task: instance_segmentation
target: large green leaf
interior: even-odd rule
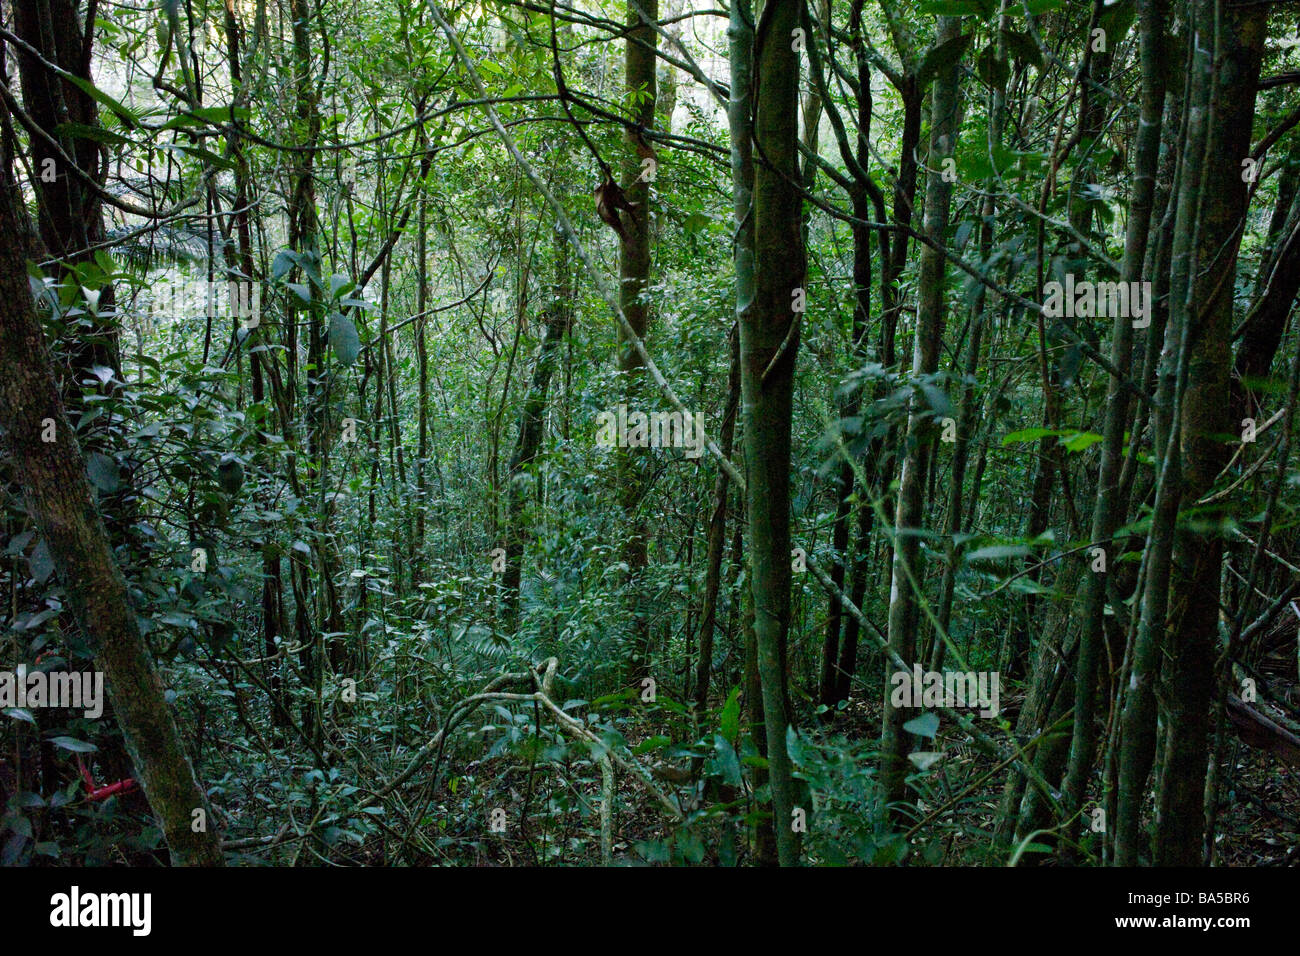
[[[973,39],[973,34],[967,33],[946,41],[927,52],[918,70],[918,83],[923,87],[941,70],[952,67],[961,57]]]
[[[345,365],[350,365],[355,362],[360,353],[361,347],[359,335],[354,322],[342,313],[334,312],[330,316],[329,334],[330,342],[340,362]]]

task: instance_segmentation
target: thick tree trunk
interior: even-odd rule
[[[96,646],[96,662],[105,672],[111,701],[145,794],[158,819],[176,865],[221,865],[222,857],[215,827],[203,790],[196,781],[177,726],[165,700],[163,686],[137,625],[123,576],[114,563],[105,527],[99,516],[73,429],[68,421],[54,381],[49,355],[31,297],[20,238],[25,233],[19,193],[6,174],[0,189],[0,418],[28,509],[46,543],[78,626]],[[42,432],[53,423],[55,441],[42,441]]]
[[[1255,99],[1266,30],[1267,7],[1222,5],[1211,0],[1196,0],[1195,27],[1206,45],[1218,33],[1211,60],[1203,73],[1212,84],[1199,213],[1185,225],[1196,237],[1193,269],[1189,271],[1186,304],[1186,373],[1179,425],[1182,465],[1182,502],[1195,502],[1210,488],[1229,457],[1224,435],[1234,431],[1229,420],[1230,339],[1233,313],[1233,281],[1246,208],[1246,186],[1241,177],[1240,158],[1249,154]],[[1197,865],[1202,861],[1203,803],[1207,759],[1208,716],[1214,657],[1218,644],[1220,578],[1224,543],[1219,530],[1201,531],[1183,525],[1175,532],[1161,697],[1166,735],[1157,800],[1156,863],[1163,866]],[[1196,523],[1215,522],[1215,514],[1201,510]],[[1202,160],[1195,155],[1185,158],[1191,165]]]
[[[83,261],[89,256],[88,246],[105,238],[99,197],[82,178],[70,172],[51,144],[41,137],[31,137],[38,230],[49,254],[69,263]],[[56,74],[25,51],[17,51],[26,114],[92,179],[99,178],[101,145],[94,136],[74,136],[65,124],[78,124],[99,129],[96,103],[82,88]],[[84,46],[84,35],[76,0],[43,0],[13,4],[15,33],[44,58],[74,76],[89,81],[89,49]],[[55,172],[52,178],[42,175],[48,168]]]

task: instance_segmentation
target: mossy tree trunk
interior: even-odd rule
[[[0,187],[0,422],[28,510],[48,548],[74,619],[95,647],[96,663],[105,673],[111,702],[145,795],[157,817],[176,865],[221,865],[223,855],[204,792],[195,778],[177,725],[165,701],[163,685],[137,624],[122,574],[114,562],[109,540],[88,480],[78,444],[55,383],[50,356],[31,297],[20,239],[26,232],[20,194],[7,173]],[[54,441],[42,440],[52,426]]]

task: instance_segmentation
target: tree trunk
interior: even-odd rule
[[[650,151],[638,132],[629,129],[627,139],[634,149],[625,159],[623,170],[623,191],[636,214],[623,216],[623,231],[620,243],[620,306],[638,338],[645,339],[650,320],[650,309],[646,298],[651,265],[652,218],[650,204],[650,178],[642,164]],[[637,682],[649,674],[651,637],[650,616],[647,605],[645,573],[648,566],[647,524],[640,512],[644,489],[646,456],[643,449],[627,449],[622,452],[621,483],[622,507],[630,529],[624,547],[624,560],[627,564],[633,629],[630,676]],[[625,46],[625,89],[632,98],[634,120],[643,128],[654,128],[656,99],[656,49],[658,35],[650,25],[658,20],[658,0],[629,0],[627,11],[628,34]],[[619,359],[629,406],[643,400],[644,362],[619,331]]]
[[[99,516],[74,431],[68,421],[54,381],[50,358],[31,298],[20,237],[25,235],[19,193],[5,170],[0,190],[0,416],[28,509],[46,543],[78,626],[96,646],[96,661],[105,673],[112,705],[145,794],[160,824],[176,865],[222,865],[220,845],[204,792],[195,779],[179,730],[166,703],[163,685],[140,633],[123,576],[115,564],[103,522]],[[42,441],[42,432],[53,423],[55,441]]]
[[[755,34],[754,128],[755,162],[753,210],[755,244],[754,297],[741,313],[740,332],[749,529],[757,663],[762,693],[777,850],[781,866],[798,864],[800,837],[794,829],[794,784],[787,746],[786,644],[790,620],[791,553],[790,522],[790,484],[793,375],[799,342],[799,315],[791,308],[803,286],[805,263],[802,239],[797,136],[799,60],[790,40],[801,19],[799,0],[766,0]]]
[[[696,672],[695,699],[698,710],[703,711],[707,706],[712,667],[717,607],[721,581],[721,570],[725,547],[730,481],[725,469],[719,469],[715,484],[708,534],[705,583],[702,604],[699,651]],[[732,357],[729,376],[728,398],[720,434],[720,449],[724,457],[730,459],[733,451],[735,424],[740,399],[740,364],[738,328],[729,336],[732,346]]]
[[[1074,695],[1074,724],[1069,767],[1063,788],[1069,839],[1061,844],[1070,859],[1092,770],[1096,739],[1095,715],[1108,582],[1119,554],[1111,539],[1124,520],[1119,487],[1125,432],[1130,424],[1130,398],[1121,379],[1110,378],[1097,489],[1092,516],[1090,541],[1094,548],[1101,548],[1106,565],[1094,571],[1092,559],[1084,583],[1079,651],[1076,663]],[[1162,0],[1139,0],[1142,77],[1142,95],[1133,184],[1120,282],[1133,283],[1141,281],[1151,220],[1165,94],[1163,52],[1165,17]],[[1113,317],[1111,360],[1121,376],[1129,377],[1133,352],[1133,318],[1123,314]]]
[[[1233,431],[1229,417],[1233,282],[1247,199],[1239,158],[1248,155],[1267,16],[1265,6],[1225,6],[1210,0],[1197,0],[1194,8],[1197,31],[1205,44],[1218,32],[1211,60],[1198,44],[1196,69],[1211,86],[1199,214],[1184,225],[1197,239],[1183,307],[1175,298],[1172,308],[1186,307],[1185,380],[1178,428],[1182,462],[1182,502],[1195,502],[1210,488],[1229,457],[1224,435]],[[1157,800],[1156,863],[1163,866],[1196,866],[1202,861],[1203,803],[1207,759],[1208,716],[1214,658],[1218,642],[1220,578],[1224,544],[1221,530],[1198,531],[1185,525],[1175,532],[1162,685],[1163,723],[1167,728]],[[1217,524],[1223,510],[1198,512],[1196,525]],[[1185,156],[1188,164],[1202,163],[1200,154]]]
[[[934,428],[933,415],[917,388],[910,401],[906,440],[907,450],[901,467],[894,539],[895,548],[888,627],[889,646],[909,665],[915,660],[919,606],[923,599],[924,571],[920,563],[919,532],[924,522],[924,491],[927,483]],[[923,229],[936,242],[944,242],[953,188],[938,169],[945,158],[953,156],[956,144],[959,79],[958,61],[938,74],[932,92],[929,164],[933,170],[928,176]],[[912,373],[915,378],[933,374],[937,369],[945,317],[944,291],[945,263],[943,255],[928,244],[921,250],[917,327],[914,342]],[[887,804],[903,802],[908,798],[906,783],[910,737],[902,726],[915,715],[891,705],[890,676],[895,669],[891,663],[886,667],[881,774],[881,782]],[[960,34],[960,17],[940,17],[937,24],[935,47],[954,39]]]
[[[552,303],[543,317],[543,339],[519,420],[517,441],[510,461],[506,479],[508,497],[505,542],[505,567],[503,583],[507,631],[513,636],[518,622],[522,562],[528,536],[524,515],[529,495],[528,473],[539,452],[544,434],[545,413],[550,380],[559,363],[560,349],[569,325],[567,242],[557,233],[556,289]]]

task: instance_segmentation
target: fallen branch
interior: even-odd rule
[[[1238,738],[1251,747],[1272,753],[1294,767],[1300,767],[1300,737],[1280,725],[1262,712],[1248,705],[1235,695],[1229,694],[1227,698],[1227,713]]]
[[[596,745],[602,761],[609,760],[639,780],[645,788],[665,809],[671,820],[680,821],[684,815],[676,802],[662,791],[643,768],[614,751],[582,723],[565,712],[552,698],[552,683],[559,660],[553,657],[547,659],[530,672],[514,672],[501,675],[490,682],[483,691],[465,699],[452,708],[444,725],[415,755],[401,774],[359,804],[357,811],[374,804],[406,782],[436,753],[440,756],[452,731],[481,705],[490,702],[536,703],[548,710],[561,728],[573,736]],[[512,683],[532,682],[534,689],[532,693],[509,692],[499,689]],[[603,773],[607,804],[612,802],[612,768]],[[612,812],[612,806],[607,806],[602,812]]]

